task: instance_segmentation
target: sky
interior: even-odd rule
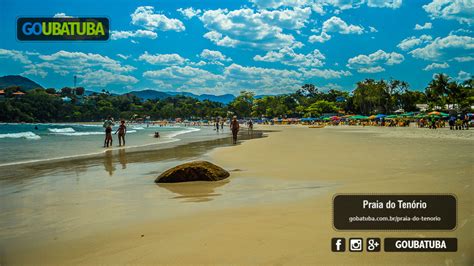
[[[435,73],[444,73],[458,81],[470,78],[474,72],[474,0],[242,0],[152,0],[148,1],[110,0],[43,0],[0,0],[0,75],[23,75],[46,87],[60,88],[73,85],[74,74],[78,79],[78,85],[94,91],[108,90],[115,93],[124,93],[136,90],[183,91],[199,94],[207,93],[217,95],[229,93],[236,95],[244,89],[260,95],[292,93],[306,83],[314,84],[323,91],[334,89],[353,91],[357,82],[367,78],[378,79],[397,79],[409,82],[411,90],[424,90]],[[110,19],[111,38],[107,41],[30,42],[18,41],[16,37],[16,18],[21,17],[62,17],[106,17]]]

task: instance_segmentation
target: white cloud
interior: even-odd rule
[[[295,90],[300,87],[302,74],[296,71],[289,70],[254,67],[247,67],[236,64],[233,64],[225,68],[224,73],[226,82],[224,85],[230,88],[234,91],[247,90],[255,91],[260,94],[277,94]]]
[[[380,66],[377,66],[373,67],[363,67],[358,69],[357,71],[360,73],[377,73],[385,71],[386,70],[382,67]]]
[[[311,14],[311,8],[293,8],[295,9],[275,10],[270,11],[268,10],[261,10],[259,15],[255,16],[259,18],[265,23],[272,24],[285,29],[300,29],[304,27],[308,20]]]
[[[424,25],[416,24],[414,28],[414,30],[419,30],[432,29],[432,23],[426,22]]]
[[[125,75],[114,73],[100,69],[100,70],[88,72],[83,74],[78,75],[79,80],[81,84],[88,86],[105,87],[111,84],[134,84],[139,81],[134,77],[129,75]]]
[[[145,53],[139,56],[138,60],[147,62],[148,63],[154,65],[179,65],[183,64],[188,60],[184,58],[177,54],[149,54],[146,50]]]
[[[190,8],[184,8],[186,9],[180,8],[176,10],[179,12],[188,19],[190,19],[200,14],[201,14],[202,10],[198,9],[194,9],[193,7],[188,7]]]
[[[455,61],[460,62],[469,62],[474,61],[474,57],[472,56],[464,56],[462,57],[457,57],[453,58]]]
[[[0,59],[4,58],[17,61],[23,64],[25,71],[20,74],[25,75],[39,76],[45,78],[50,72],[64,76],[74,74],[81,78],[81,83],[85,85],[103,87],[109,84],[116,84],[135,83],[139,81],[132,76],[122,74],[125,72],[135,71],[135,67],[128,65],[122,65],[121,62],[100,54],[77,52],[72,52],[61,50],[52,54],[40,54],[36,52],[21,51],[0,49]]]
[[[430,71],[436,69],[443,69],[448,68],[450,67],[448,63],[444,62],[446,63],[433,63],[426,66],[423,70],[426,71]]]
[[[69,16],[62,12],[61,13],[57,13],[52,17],[55,18],[72,18],[72,16]]]
[[[467,29],[459,28],[460,29],[450,31],[449,35],[458,35],[458,33],[464,34],[468,34],[472,33],[472,31]]]
[[[310,78],[317,77],[327,79],[335,79],[347,76],[351,76],[352,74],[351,72],[342,70],[336,71],[338,70],[326,69],[311,69],[307,70],[303,69],[299,69],[304,75],[306,78]]]
[[[422,59],[427,60],[431,60],[436,61],[445,59],[449,57],[451,53],[455,53],[457,57],[462,56],[469,56],[474,54],[467,51],[472,51],[474,48],[474,38],[467,36],[449,35],[443,38],[439,37],[434,40],[430,43],[424,47],[418,48],[410,52],[409,52],[413,57]]]
[[[321,35],[313,35],[309,37],[309,42],[323,42],[327,41],[332,38],[329,33],[352,34],[362,34],[364,31],[364,27],[355,25],[348,24],[339,17],[334,16],[324,22],[321,31]]]
[[[71,72],[80,73],[88,69],[96,67],[103,68],[111,71],[120,72],[129,72],[136,69],[134,67],[127,65],[121,65],[120,62],[103,55],[90,53],[76,52],[70,52],[62,50],[57,52],[50,55],[40,55],[39,58],[50,65],[46,64],[45,65],[47,68],[48,66],[59,73],[67,74]]]
[[[333,13],[340,13],[341,10],[345,10],[358,8],[364,4],[367,4],[368,7],[383,8],[390,8],[395,9],[399,8],[402,4],[402,0],[250,0],[250,2],[254,3],[258,8],[263,9],[274,9],[282,7],[311,7],[313,11],[321,15],[325,14],[327,8],[331,8],[335,9]]]
[[[171,66],[164,69],[144,72],[143,76],[151,80],[156,84],[161,86],[165,84],[171,85],[175,89],[178,91],[189,91],[195,93],[207,93],[211,92],[215,94],[219,91],[223,77],[202,69],[188,66],[181,67],[179,66]]]
[[[318,67],[324,65],[325,56],[317,49],[313,50],[311,53],[305,54],[300,54],[295,52],[292,48],[287,47],[281,49],[277,51],[272,51],[268,52],[263,56],[257,55],[253,58],[255,61],[274,62],[279,62],[286,65],[296,66],[303,67]]]
[[[119,53],[118,55],[117,53],[117,56],[125,60],[131,57],[129,56],[131,55],[124,55]]]
[[[209,31],[203,36],[219,46],[236,47],[238,46],[245,47],[257,48],[265,50],[273,50],[294,45],[297,43],[292,35],[287,33],[283,33],[283,29],[297,29],[303,27],[307,21],[311,13],[309,8],[303,9],[298,8],[293,10],[279,10],[267,11],[269,10],[256,11],[246,8],[230,11],[226,9],[209,10],[204,12],[200,18],[204,25]]]
[[[326,92],[330,90],[341,90],[344,88],[338,84],[333,83],[329,83],[325,85],[321,87],[320,86],[321,91],[326,91]]]
[[[180,32],[185,30],[185,26],[179,19],[169,18],[162,14],[155,13],[154,7],[150,6],[139,6],[131,15],[132,21],[130,22],[134,25],[141,26],[149,30],[171,31],[175,31]]]
[[[416,46],[418,46],[424,43],[427,43],[431,41],[432,39],[432,37],[428,35],[422,35],[419,37],[412,36],[407,38],[406,38],[400,42],[397,46],[399,48],[403,50],[404,51],[406,51]]]
[[[375,27],[369,26],[370,33],[371,32],[378,32],[378,31]]]
[[[440,18],[448,20],[456,20],[461,23],[473,24],[474,20],[474,2],[471,0],[434,0],[428,4],[423,6],[423,9],[429,14],[431,18],[435,19]]]
[[[114,40],[132,38],[143,38],[156,39],[158,35],[155,32],[147,30],[138,30],[134,31],[111,31],[111,39]]]
[[[372,73],[381,72],[385,70],[385,69],[379,65],[392,65],[399,64],[404,61],[404,56],[400,54],[394,52],[388,53],[382,50],[380,50],[368,55],[359,55],[355,57],[349,59],[347,66],[352,69],[356,69],[360,73]]]
[[[396,9],[400,7],[402,4],[402,0],[368,0],[367,3],[367,4],[369,7],[386,8]]]
[[[199,68],[187,66],[182,67],[178,66],[172,66],[161,70],[151,71],[146,71],[143,76],[151,80],[156,84],[164,84],[171,85],[174,90],[179,91],[187,91],[195,93],[210,93],[214,94],[233,93],[243,90],[252,90],[259,94],[273,94],[284,93],[295,90],[300,87],[302,74],[296,71],[254,67],[247,67],[236,64],[232,64],[229,66],[225,67],[219,75]]]
[[[227,57],[224,55],[219,51],[204,49],[200,54],[199,56],[204,59],[212,62],[219,61],[232,61],[232,59]]]
[[[30,64],[32,63],[29,58],[27,54],[21,51],[16,50],[12,50],[4,49],[0,48],[0,59],[11,59],[15,61],[19,62],[23,64]]]
[[[459,71],[458,76],[457,75],[456,80],[458,80],[458,82],[462,82],[469,79],[473,78],[473,75],[471,73],[463,71]]]

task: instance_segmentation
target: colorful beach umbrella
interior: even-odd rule
[[[428,113],[429,116],[433,116],[448,117],[449,115],[449,114],[441,112],[435,111]]]
[[[358,115],[353,116],[349,117],[349,119],[357,120],[361,120],[368,119],[368,116]]]

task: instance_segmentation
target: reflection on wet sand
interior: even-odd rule
[[[127,160],[126,153],[125,149],[121,149],[118,151],[119,157],[119,161],[122,166],[122,169],[126,169]]]
[[[157,184],[160,188],[164,188],[179,195],[171,198],[175,199],[181,199],[185,202],[202,202],[211,201],[214,197],[222,195],[215,192],[216,188],[223,186],[231,181],[226,180],[222,180],[217,182],[208,182],[204,181],[184,183],[175,184],[169,183],[165,183]]]
[[[176,159],[185,160],[195,157],[217,147],[221,147],[231,145],[231,137],[211,140],[189,143],[167,148],[154,147],[144,150],[123,149],[113,150],[108,150],[103,154],[90,157],[69,159],[57,161],[45,162],[31,164],[15,165],[0,167],[1,172],[0,181],[10,183],[21,182],[26,178],[35,178],[60,172],[63,173],[85,172],[89,168],[103,163],[106,173],[107,171],[111,177],[116,170],[114,164],[117,160],[122,166],[122,169],[126,169],[126,164],[139,163],[156,162]],[[253,135],[241,134],[238,139],[242,140],[263,137],[263,132],[257,130]]]
[[[113,163],[113,155],[111,150],[107,150],[104,155],[104,159],[103,163],[104,165],[105,171],[109,173],[109,176],[112,176],[114,171],[116,170],[115,166]]]

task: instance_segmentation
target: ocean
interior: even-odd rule
[[[105,136],[104,129],[101,124],[59,124],[55,123],[29,124],[22,123],[18,124],[4,123],[0,125],[0,166],[15,164],[37,162],[72,158],[84,156],[90,156],[103,153],[108,150],[118,149],[118,139],[117,135],[113,135],[113,147],[104,149],[103,145]],[[190,127],[171,126],[161,127],[158,125],[134,124],[132,125],[127,125],[126,144],[125,148],[138,148],[148,146],[180,141],[178,135],[194,133],[201,130],[200,128]],[[153,137],[157,130],[160,134],[160,138]],[[117,124],[113,129],[113,134],[118,127]]]

